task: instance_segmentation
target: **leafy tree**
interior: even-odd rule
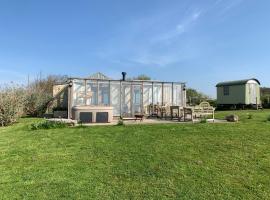
[[[53,85],[60,83],[66,82],[67,78],[67,76],[50,75],[45,78],[40,80],[36,80],[29,84],[29,85],[26,90],[26,98],[25,109],[24,109],[26,114],[32,116],[41,116],[45,113],[48,103],[53,96]]]
[[[148,76],[144,74],[140,74],[142,75],[138,75],[138,76],[133,78],[133,80],[151,80],[151,77]]]
[[[263,107],[266,108],[270,108],[270,88],[268,88],[262,87],[261,90],[261,102]]]
[[[211,100],[211,102],[212,102],[211,98],[201,92],[197,91],[196,89],[188,88],[186,91],[187,103],[191,105],[196,105],[202,102],[203,101],[207,101]]]

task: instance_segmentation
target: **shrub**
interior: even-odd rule
[[[249,119],[253,119],[253,115],[249,113],[247,115],[248,120]]]
[[[48,121],[41,121],[43,122],[33,123],[31,124],[30,127],[31,130],[48,129],[63,128],[67,127],[68,126],[67,124],[62,122]]]
[[[124,124],[124,122],[122,118],[120,118],[117,123],[118,126],[123,126]]]
[[[201,119],[200,122],[201,123],[207,123],[207,118],[205,117]]]
[[[28,91],[26,97],[25,108],[24,110],[26,114],[33,117],[42,116],[46,111],[47,104],[50,99],[51,99],[51,95],[44,93],[41,91]]]
[[[14,123],[23,115],[23,111],[25,100],[25,92],[23,88],[15,85],[11,86],[7,86],[3,88],[0,88],[0,126],[7,126]]]
[[[87,128],[88,126],[83,124],[83,123],[80,119],[79,121],[78,119],[76,128]],[[74,125],[75,125],[75,124],[74,123]]]
[[[49,76],[48,76],[43,79],[39,79],[34,81],[29,84],[26,90],[26,96],[25,113],[33,117],[38,117],[43,116],[43,115],[46,111],[49,103],[53,96],[53,85],[59,82],[63,82],[66,81],[67,77],[65,76],[55,76],[51,75]]]
[[[27,115],[35,117],[39,116],[43,116],[46,111],[48,104],[52,97],[52,89],[54,84],[58,82],[66,80],[66,76],[49,76],[43,79],[36,80],[29,84],[28,87],[23,87],[16,85],[7,86],[0,88],[0,126],[6,126],[11,124],[15,122],[23,115]]]
[[[267,118],[268,123],[270,120],[270,114]]]
[[[52,111],[66,111],[69,109],[66,107],[56,106],[58,107],[54,107],[53,106]]]

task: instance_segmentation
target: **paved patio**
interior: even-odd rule
[[[145,124],[185,124],[200,123],[200,119],[196,119],[192,122],[193,121],[187,121],[169,120],[153,118],[154,119],[144,119],[143,121],[137,120],[128,120],[124,121],[125,126],[126,125]],[[67,119],[52,118],[47,120],[49,121],[61,122],[69,124],[74,124],[75,126],[79,126],[79,125],[76,120]],[[117,125],[118,121],[119,120],[114,120],[110,123],[95,123],[83,124],[83,126],[113,126]],[[208,118],[207,123],[229,123],[225,120],[218,119],[212,120],[214,119],[209,119]]]
[[[193,121],[185,121],[172,120],[156,119],[145,119],[142,121],[138,121],[140,120],[134,121],[136,120],[128,121],[124,121],[124,124],[128,125],[135,124],[185,124],[200,123],[200,119],[196,119],[192,122]],[[225,120],[215,119],[216,120],[210,119],[209,120],[208,118],[207,123],[229,123]],[[117,121],[116,122],[117,124]]]
[[[170,120],[158,119],[154,118],[156,119],[144,119],[143,121],[137,120],[138,121],[132,120],[128,120],[124,121],[125,126],[126,125],[145,124],[185,124],[200,123],[200,119],[196,119],[192,122],[193,121],[186,121]],[[54,119],[47,119],[50,121],[54,121],[66,123],[70,124],[74,124],[75,126],[79,126],[79,125],[76,120],[66,119],[52,118]],[[105,126],[103,125],[110,126],[117,125],[118,121],[119,120],[114,120],[110,123],[96,123],[82,124],[85,126]],[[210,119],[209,120],[208,118],[207,123],[229,123],[225,120],[215,119],[216,120]]]

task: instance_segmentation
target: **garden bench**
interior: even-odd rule
[[[195,118],[202,118],[204,116],[212,115],[212,119],[214,120],[215,116],[215,108],[211,106],[208,102],[201,102],[199,105],[194,107],[193,109],[193,113]]]

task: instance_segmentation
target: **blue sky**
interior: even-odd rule
[[[148,74],[154,79],[170,81],[182,81],[187,82],[188,87],[192,87],[214,97],[215,93],[215,85],[218,81],[241,79],[255,77],[261,81],[263,86],[270,86],[270,0],[170,0],[138,0],[134,1],[118,0],[0,0],[0,83],[14,81],[18,83],[26,83],[28,74],[33,80],[41,71],[43,76],[50,74],[62,74],[85,77],[90,74],[100,71],[114,78],[120,78],[121,72],[126,71],[130,77],[140,74]]]

